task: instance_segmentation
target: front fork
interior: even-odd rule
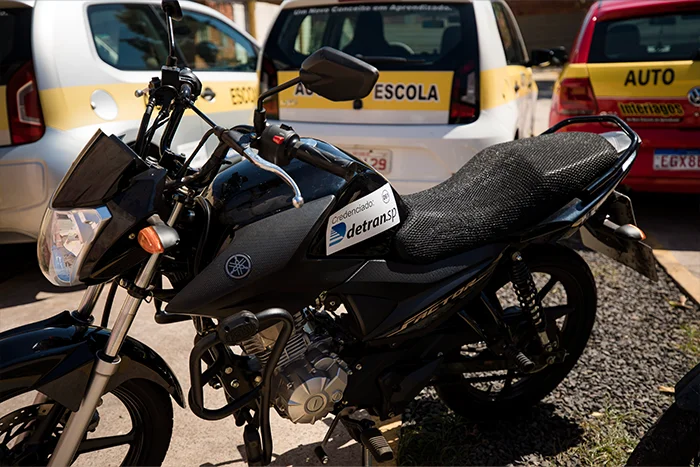
[[[59,440],[48,463],[48,467],[65,466],[70,465],[87,430],[90,422],[108,383],[111,376],[117,372],[121,360],[118,354],[144,297],[129,295],[124,302],[113,328],[105,348],[97,354],[91,376],[78,411],[71,414]],[[88,288],[76,313],[86,322],[90,317],[104,284],[100,284]],[[147,262],[136,277],[135,286],[142,290],[149,286],[153,278],[161,253],[155,253],[150,256]],[[176,203],[167,223],[172,228],[183,207],[182,203]]]

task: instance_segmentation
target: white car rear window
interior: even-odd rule
[[[374,63],[381,69],[438,69],[453,70],[476,57],[476,37],[472,6],[468,4],[428,3],[357,3],[283,10],[270,36],[273,58],[292,68],[298,67],[306,57],[323,46],[329,46]]]

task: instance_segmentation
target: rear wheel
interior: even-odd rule
[[[158,385],[146,380],[129,380],[102,397],[102,403],[94,415],[87,434],[79,447],[75,464],[86,465],[160,465],[168,449],[172,432],[173,420],[172,404],[168,393]],[[27,405],[13,399],[2,403],[3,408],[14,405],[14,410],[0,418],[0,465],[46,465],[66,424],[70,411],[64,407],[50,400]]]
[[[521,253],[533,276],[550,328],[558,334],[559,350],[567,353],[562,362],[541,365],[532,373],[523,373],[514,365],[506,363],[486,347],[485,343],[463,346],[459,355],[453,355],[452,360],[456,359],[467,366],[474,361],[501,361],[503,370],[463,373],[461,380],[436,385],[437,392],[442,401],[457,414],[472,418],[507,416],[528,408],[538,402],[555,389],[571,370],[581,355],[588,341],[595,319],[597,296],[595,282],[588,266],[580,256],[571,250],[560,246],[545,245],[529,247]],[[525,321],[506,271],[497,274],[486,291],[494,303],[500,303],[507,322]],[[529,357],[533,359],[543,352],[534,332],[530,332],[529,342],[519,343],[518,347]]]

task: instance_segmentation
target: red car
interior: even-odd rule
[[[597,2],[590,9],[582,25],[568,62],[554,86],[549,125],[576,115],[613,114],[625,119],[640,136],[643,142],[630,173],[623,183],[633,189],[643,191],[700,193],[700,0],[626,0]],[[600,126],[586,126],[575,130],[601,132]]]

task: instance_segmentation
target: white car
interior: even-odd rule
[[[285,0],[263,48],[261,59],[261,91],[293,78],[303,60],[322,46],[330,46],[372,63],[381,71],[379,81],[368,98],[352,102],[331,102],[314,95],[299,85],[284,92],[266,104],[268,117],[291,124],[298,133],[324,139],[369,162],[387,176],[400,193],[410,193],[426,189],[448,178],[481,149],[494,144],[532,135],[537,88],[522,37],[512,12],[503,0],[407,1],[384,2],[345,0]]]
[[[129,143],[134,142],[146,102],[146,97],[135,98],[135,90],[145,88],[153,76],[157,76],[168,52],[160,0],[0,0],[0,244],[35,241],[46,206],[56,187],[79,152],[98,128]],[[183,2],[184,19],[174,24],[180,66],[190,66],[202,81],[204,90],[197,105],[220,124],[231,125],[249,122],[258,93],[258,79],[255,71],[259,50],[255,40],[218,12],[193,2]],[[188,112],[185,116],[171,148],[179,153],[190,154],[206,130],[202,120]],[[213,151],[215,143],[212,139],[207,149]],[[197,156],[206,157],[207,150]]]

